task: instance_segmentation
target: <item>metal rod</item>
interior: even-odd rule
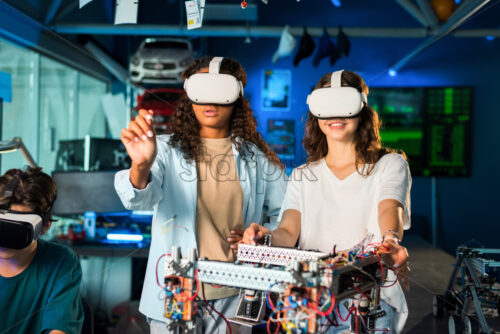
[[[243,25],[239,26],[228,26],[206,25],[199,29],[187,30],[186,26],[172,25],[123,25],[117,26],[109,24],[57,24],[50,27],[59,34],[81,34],[104,35],[129,35],[146,36],[150,35],[161,36],[201,36],[224,37],[260,37],[279,38],[283,30],[283,26],[259,26],[261,27]],[[342,30],[350,37],[371,37],[422,38],[430,36],[425,28],[376,28],[346,27]],[[320,37],[323,33],[323,27],[307,27],[309,35]],[[292,35],[302,36],[303,32],[303,26],[291,27],[289,30]],[[338,27],[328,27],[327,31],[330,35],[334,35],[338,34]]]
[[[449,18],[447,22],[440,27],[437,35],[431,37],[422,43],[415,49],[405,57],[392,66],[391,69],[397,71],[399,70],[410,61],[431,45],[438,41],[441,38],[447,35],[470,17],[490,1],[491,0],[473,0],[470,2],[461,6],[460,5],[462,15],[455,13]]]
[[[204,26],[199,29],[187,30],[184,26],[172,25],[122,25],[118,26],[107,24],[59,24],[51,27],[55,32],[62,34],[78,34],[111,35],[148,36],[150,35],[161,36],[201,36],[224,37],[258,37],[279,38],[284,27],[263,26],[259,27],[251,26]],[[342,30],[351,38],[422,38],[437,35],[437,31],[433,32],[423,28],[376,28],[346,27]],[[463,29],[451,33],[455,37],[480,37],[493,36],[500,37],[500,29]],[[309,34],[313,36],[318,37],[323,34],[323,27],[307,27]],[[293,35],[298,37],[302,36],[303,31],[303,27],[290,27],[289,31]],[[334,36],[338,34],[338,27],[329,27],[327,30],[328,34]]]
[[[17,137],[13,139],[13,140],[18,143],[19,149],[31,167],[37,167],[37,165],[35,161],[33,159],[31,155],[25,146],[21,138],[19,137]]]
[[[437,182],[436,177],[432,177],[431,180],[431,231],[432,245],[437,248],[437,231],[438,233],[437,224]]]
[[[418,7],[414,5],[414,3],[409,0],[394,0],[401,6],[411,15],[424,26],[428,26],[431,24],[430,23],[422,13]]]
[[[439,23],[438,19],[433,9],[430,4],[430,0],[416,0],[417,3],[429,26],[433,27],[437,27]]]

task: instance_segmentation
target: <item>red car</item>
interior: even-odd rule
[[[178,102],[184,91],[183,89],[173,88],[160,88],[156,89],[149,89],[144,94],[137,97],[137,106],[133,109],[132,118],[137,117],[138,110],[143,109],[147,110],[152,109],[153,111],[155,123],[155,129],[157,134],[161,134],[167,131],[169,122],[171,117],[177,108]]]

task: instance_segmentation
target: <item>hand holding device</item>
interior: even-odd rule
[[[229,232],[232,233],[228,236],[227,241],[231,244],[230,248],[234,250],[237,250],[238,246],[237,245],[242,239],[244,231],[240,229],[234,229]]]
[[[380,250],[383,255],[385,261],[388,265],[392,267],[398,278],[402,286],[407,290],[409,290],[409,274],[410,276],[409,260],[408,262],[409,257],[407,249],[399,244],[396,240],[391,238],[384,239],[384,241]]]
[[[256,223],[252,223],[245,231],[243,234],[243,239],[242,237],[241,243],[255,245],[257,241],[263,240],[265,235],[267,234],[271,234],[271,231],[263,226]]]

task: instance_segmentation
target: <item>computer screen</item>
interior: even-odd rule
[[[125,209],[114,188],[114,179],[115,171],[97,171],[93,172],[53,172],[52,176],[56,183],[57,187],[57,197],[52,210],[53,214],[58,215],[65,215],[82,214],[87,211],[93,211],[98,213],[109,212],[124,211]]]
[[[471,157],[473,94],[473,87],[371,87],[368,100],[370,104],[378,113],[382,121],[381,137],[384,145],[396,149],[402,149],[408,156],[412,175],[421,176],[442,176],[465,177],[470,175]]]

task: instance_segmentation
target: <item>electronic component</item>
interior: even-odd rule
[[[331,254],[276,247],[239,245],[237,263],[202,260],[196,258],[195,250],[190,250],[187,258],[181,259],[180,248],[174,248],[165,260],[165,315],[170,326],[181,328],[187,333],[196,333],[196,309],[202,305],[196,302],[198,286],[202,283],[207,283],[242,289],[237,314],[229,321],[240,326],[252,326],[260,323],[265,313],[265,304],[269,306],[271,313],[268,320],[268,331],[271,326],[278,326],[299,333],[318,333],[327,316],[333,312],[337,300],[361,295],[369,296],[361,308],[359,314],[367,325],[367,333],[373,333],[375,318],[384,315],[378,310],[379,300],[379,289],[387,275],[387,270],[373,246],[369,245],[373,236],[367,236],[364,240],[349,250]],[[272,291],[277,295],[274,303],[269,295]]]

